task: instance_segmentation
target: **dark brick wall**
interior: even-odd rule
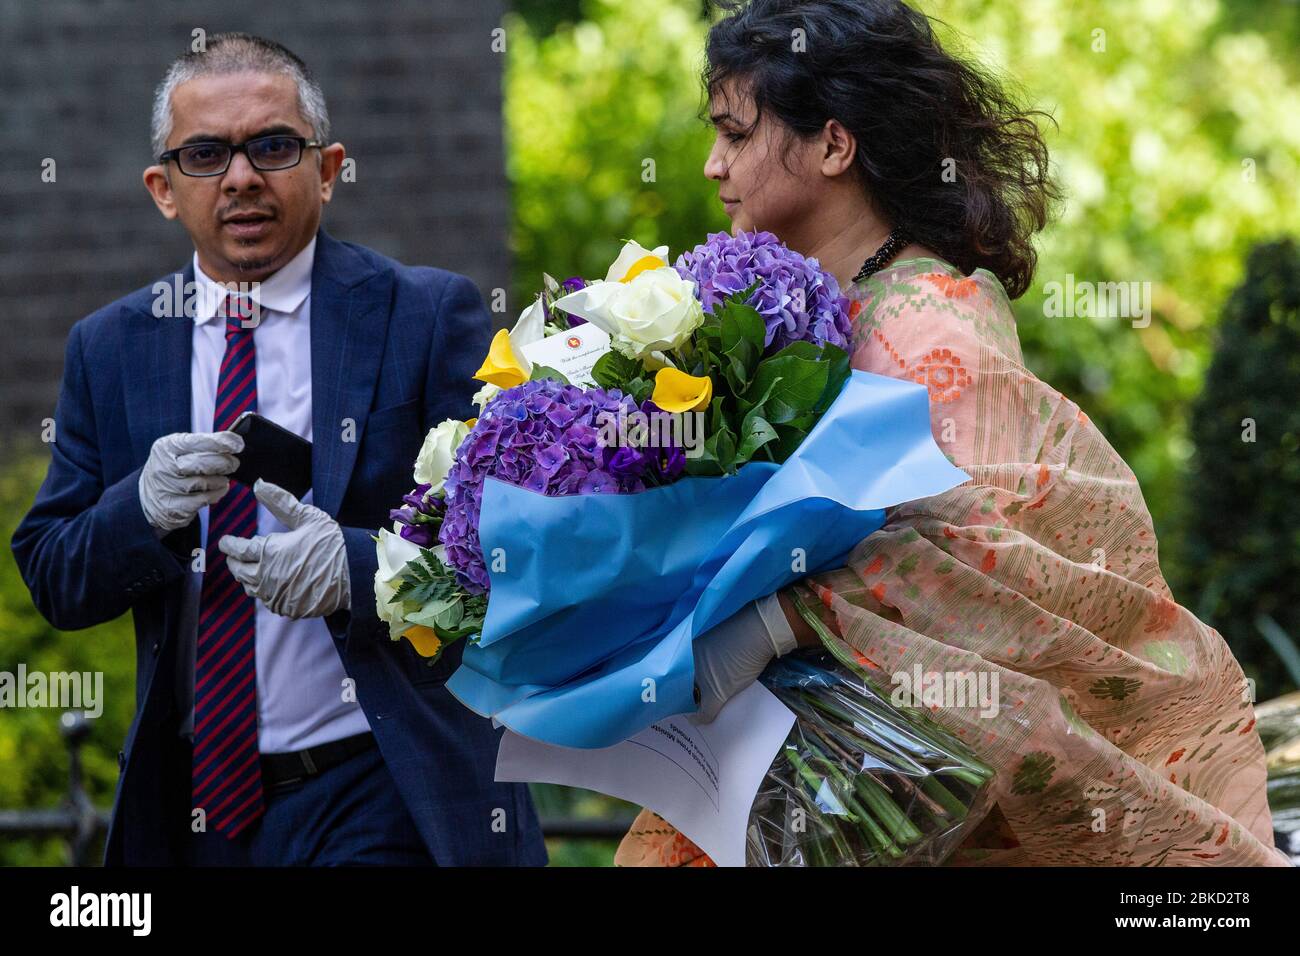
[[[326,228],[338,238],[358,242],[408,263],[440,266],[470,275],[490,303],[493,289],[508,287],[508,192],[504,172],[501,121],[502,54],[493,52],[491,31],[500,24],[505,0],[314,0],[302,3],[264,0],[154,0],[0,0],[0,346],[0,438],[34,438],[55,404],[67,331],[78,318],[184,263],[193,249],[179,224],[162,220],[141,184],[141,172],[149,162],[149,114],[153,90],[170,59],[189,48],[192,30],[243,30],[279,40],[303,58],[317,75],[325,91],[335,137],[356,160],[356,182],[340,184],[323,217]],[[57,161],[57,182],[41,182],[42,159]]]

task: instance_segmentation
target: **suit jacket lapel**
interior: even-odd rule
[[[148,303],[124,314],[126,328],[122,338],[121,373],[132,467],[140,466],[147,460],[154,442],[163,435],[191,431],[192,399],[190,371],[194,322],[185,312],[186,288],[194,279],[192,259],[184,270],[162,278],[155,283]],[[166,541],[174,537],[180,541],[180,553],[191,553],[200,546],[200,523],[196,520],[167,536]],[[168,594],[169,614],[175,614],[178,593]]]
[[[336,518],[356,459],[380,370],[390,312],[392,276],[375,269],[359,254],[321,231],[318,235],[312,279],[311,318],[311,342],[313,449],[313,504]]]
[[[121,358],[125,408],[133,462],[143,463],[147,459],[153,442],[165,434],[191,431],[191,363],[193,319],[184,312],[185,289],[194,279],[192,260],[183,271],[164,277],[154,284],[152,298],[146,306],[128,314]]]

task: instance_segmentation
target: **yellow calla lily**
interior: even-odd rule
[[[527,381],[530,373],[514,352],[508,331],[502,329],[497,332],[492,341],[489,352],[482,365],[474,375],[475,379],[492,384],[504,389],[513,387]]]
[[[477,417],[465,421],[466,427],[472,430],[478,421]]]
[[[628,283],[642,272],[664,267],[668,264],[662,259],[653,255],[647,255],[634,262],[625,274],[619,281],[623,283]]]
[[[705,409],[712,399],[713,389],[711,378],[707,376],[697,377],[671,367],[664,367],[657,372],[651,400],[654,404],[665,411],[675,413]]]
[[[422,625],[413,625],[402,632],[402,636],[408,639],[419,655],[427,658],[436,656],[441,648],[442,643],[432,628]]]

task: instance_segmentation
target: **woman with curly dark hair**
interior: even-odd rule
[[[993,810],[953,856],[954,863],[1114,865],[1287,865],[1273,846],[1263,758],[1247,682],[1222,637],[1175,601],[1159,567],[1154,527],[1134,474],[1077,404],[1025,368],[1010,301],[1028,290],[1036,267],[1032,235],[1044,227],[1058,197],[1034,111],[1023,109],[995,78],[942,50],[926,16],[895,0],[755,0],[730,10],[709,32],[704,80],[716,140],[705,165],[736,231],[768,231],[833,274],[851,303],[854,368],[922,383],[929,390],[934,438],[971,480],[951,491],[891,509],[886,525],[854,548],[845,568],[807,578],[795,587],[852,655],[887,687],[893,674],[988,672],[998,692],[997,710],[948,706],[932,709],[934,718],[970,745],[996,772]],[[709,865],[708,857],[662,819],[644,810],[618,850],[617,864]],[[753,680],[773,654],[766,634],[729,661],[697,661],[697,682],[708,713]],[[818,639],[781,596],[799,644]]]

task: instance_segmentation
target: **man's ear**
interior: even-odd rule
[[[157,207],[165,218],[171,220],[177,218],[177,209],[171,186],[164,167],[156,164],[146,168],[143,174],[143,181]]]
[[[346,156],[345,147],[340,143],[336,142],[320,149],[321,201],[327,204],[331,199],[334,186]]]

